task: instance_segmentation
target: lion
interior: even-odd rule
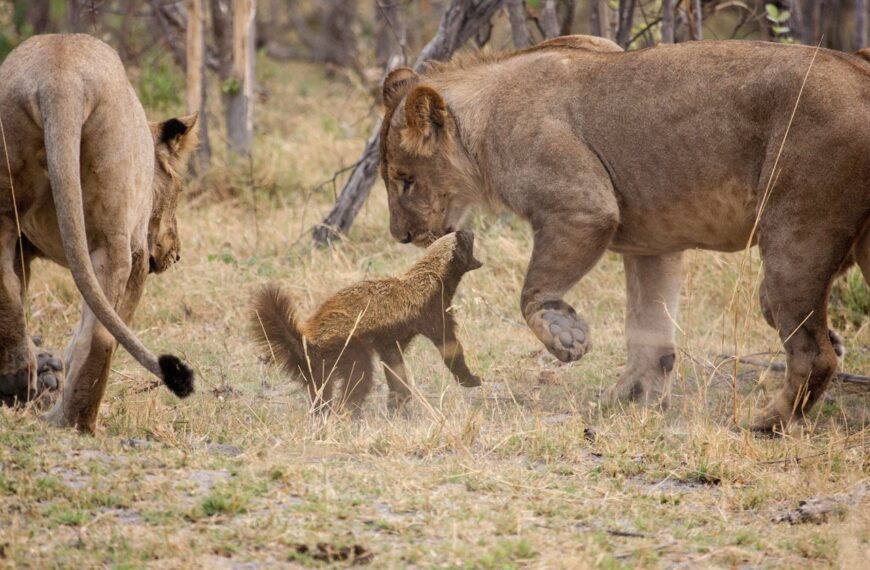
[[[31,37],[15,49],[0,66],[0,118],[2,122],[4,151],[0,179],[0,389],[6,400],[25,402],[45,388],[51,388],[59,368],[57,360],[39,355],[27,334],[24,303],[32,258],[41,257],[68,268],[84,301],[82,317],[65,355],[66,376],[62,394],[45,418],[54,424],[93,432],[108,376],[112,354],[118,342],[149,371],[159,377],[177,396],[184,397],[193,392],[193,372],[174,355],[154,356],[127,326],[138,304],[147,274],[164,272],[179,259],[179,241],[175,213],[181,186],[180,173],[195,142],[196,114],[149,125],[117,53],[103,42],[86,35],[47,35]]]
[[[453,297],[464,274],[483,265],[473,254],[473,234],[467,230],[445,235],[431,244],[423,257],[400,277],[361,281],[339,291],[329,298],[304,322],[299,321],[292,297],[275,284],[266,285],[255,293],[252,304],[251,329],[265,359],[279,364],[286,372],[306,385],[313,409],[319,411],[349,407],[356,413],[372,387],[372,359],[376,352],[382,361],[389,390],[388,405],[391,410],[401,409],[411,396],[403,361],[404,350],[417,335],[427,337],[438,348],[444,363],[463,387],[479,387],[482,381],[467,368],[462,346],[456,336],[456,323],[450,309]],[[337,397],[333,396],[334,386],[340,382],[342,387]]]
[[[436,64],[421,74],[404,67],[391,72],[382,87],[386,112],[381,131],[380,172],[387,189],[391,233],[396,240],[422,245],[461,226],[470,205],[496,203],[530,222],[535,240],[519,303],[528,326],[551,353],[563,362],[578,361],[591,347],[587,324],[562,297],[610,250],[623,255],[628,296],[626,318],[628,366],[604,397],[607,404],[631,401],[667,406],[675,357],[675,327],[680,297],[682,251],[692,248],[731,252],[758,245],[765,270],[759,296],[765,320],[778,331],[787,353],[787,376],[783,387],[750,424],[755,430],[777,430],[801,419],[824,392],[838,366],[839,339],[828,329],[827,304],[832,279],[854,258],[870,277],[870,194],[865,187],[870,179],[870,69],[861,57],[823,49],[758,42],[690,42],[629,52],[581,38],[563,39],[536,48],[497,55],[465,56],[446,64]]]

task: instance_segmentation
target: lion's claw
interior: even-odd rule
[[[533,314],[529,320],[529,325],[548,350],[562,362],[570,362],[578,360],[588,351],[591,345],[588,336],[588,327],[584,321],[572,313],[555,309],[544,309]]]

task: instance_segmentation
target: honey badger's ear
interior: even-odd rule
[[[403,147],[407,152],[423,157],[431,156],[434,152],[438,141],[446,132],[445,128],[448,120],[448,113],[446,104],[440,94],[432,88],[427,86],[416,86],[407,97],[405,103],[406,126],[401,133]]]
[[[401,100],[412,88],[418,84],[420,79],[418,74],[410,68],[406,67],[400,67],[390,72],[385,79],[383,85],[382,97],[384,105],[389,109],[395,108]]]

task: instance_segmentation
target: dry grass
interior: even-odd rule
[[[377,567],[777,567],[789,565],[858,567],[870,554],[870,510],[859,499],[820,524],[773,523],[771,519],[809,497],[853,492],[868,478],[870,441],[868,392],[835,385],[805,430],[774,440],[758,438],[736,427],[781,377],[741,368],[734,389],[732,364],[713,370],[715,353],[778,351],[776,336],[761,320],[755,293],[758,262],[738,276],[742,255],[689,253],[680,326],[681,353],[673,409],[665,414],[633,408],[602,412],[596,405],[598,391],[615,380],[624,361],[622,266],[611,254],[571,293],[570,300],[591,323],[595,349],[580,362],[562,366],[546,355],[520,320],[518,299],[531,236],[523,223],[487,217],[474,222],[484,268],[468,275],[455,300],[470,366],[488,382],[481,391],[456,387],[432,348],[420,342],[407,356],[419,393],[409,417],[387,416],[384,385],[369,401],[363,421],[308,419],[304,393],[255,359],[243,325],[248,294],[260,282],[279,278],[310,307],[331,291],[366,276],[394,274],[406,268],[420,253],[388,239],[383,188],[376,188],[349,240],[333,250],[311,250],[305,230],[329,208],[332,191],[308,192],[338,167],[353,163],[364,139],[368,104],[364,94],[325,80],[313,67],[264,65],[263,83],[270,97],[260,111],[254,175],[257,186],[256,222],[245,174],[221,170],[199,186],[234,198],[215,203],[202,194],[180,214],[185,261],[167,275],[151,280],[137,318],[137,330],[149,347],[178,350],[197,368],[198,394],[180,402],[164,391],[140,391],[151,379],[122,352],[116,358],[97,436],[87,438],[41,425],[33,412],[0,411],[0,567],[261,567],[321,565],[313,545],[364,546]],[[64,271],[40,263],[33,284],[31,326],[43,333],[49,346],[63,346],[78,316],[74,286]],[[846,371],[870,370],[870,332],[860,323],[842,331],[847,339]]]

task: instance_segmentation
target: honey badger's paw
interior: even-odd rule
[[[588,326],[567,304],[564,308],[545,308],[537,311],[528,318],[528,325],[549,351],[562,362],[572,362],[581,359],[591,347],[588,332]]]

